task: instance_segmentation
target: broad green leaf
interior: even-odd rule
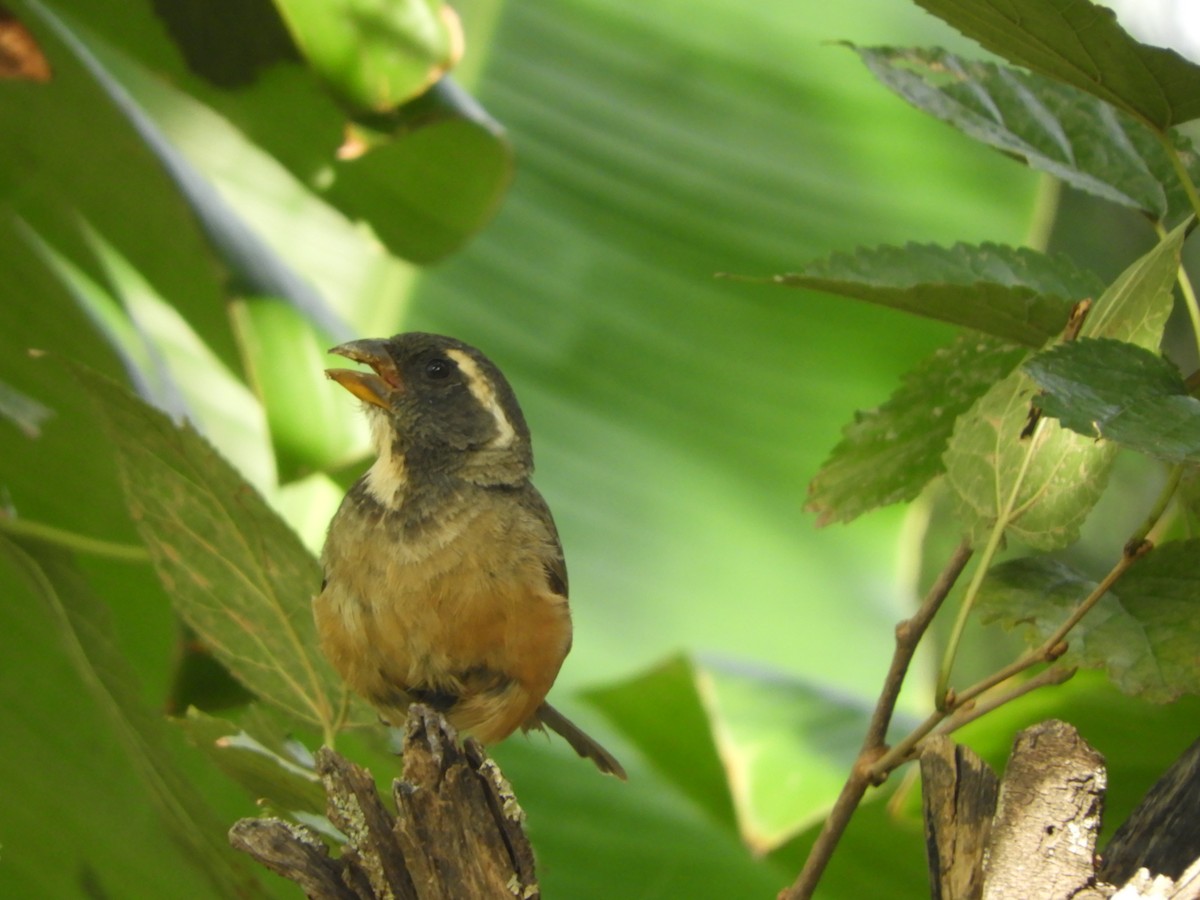
[[[1122,109],[1161,130],[1200,117],[1200,68],[1173,51],[1140,44],[1120,27],[1112,10],[1085,0],[916,0],[917,4],[937,15],[989,50],[1013,62],[1072,85]]]
[[[985,143],[1079,189],[1136,210],[1157,221],[1172,220],[1172,225],[1192,209],[1171,161],[1158,138],[1139,121],[1087,93],[1054,80],[996,64],[966,60],[940,49],[854,48],[881,82],[917,107]],[[1176,150],[1196,181],[1200,179],[1196,153],[1184,139],[1176,138]]]
[[[876,507],[913,499],[930,480],[944,472],[943,454],[956,420],[985,392],[1011,372],[1028,351],[988,336],[967,331],[951,344],[938,350],[903,377],[903,383],[884,404],[872,410],[856,413],[855,420],[844,429],[842,438],[811,483],[806,508],[818,514],[818,525],[849,521]]]
[[[1105,439],[1169,462],[1200,462],[1200,401],[1190,395],[1176,366],[1156,353],[1133,344],[1109,339],[1083,339],[1054,347],[1031,358],[1023,367],[1044,391],[1035,401],[1045,414],[1055,417],[1066,427],[1088,437]]]
[[[946,454],[947,477],[956,497],[959,514],[973,541],[982,544],[998,522],[1014,537],[1037,549],[1052,550],[1074,542],[1084,519],[1101,495],[1116,448],[1068,430],[1052,420],[1040,423],[1030,437],[1021,437],[1029,422],[1036,384],[1019,369],[994,386],[956,424]],[[1187,221],[1127,269],[1098,299],[1082,326],[1080,335],[1110,337],[1156,348],[1171,307],[1171,292]]]
[[[811,683],[725,663],[695,662],[679,657],[648,674],[614,688],[589,692],[588,696],[662,774],[718,821],[728,821],[732,814],[743,840],[758,854],[775,849],[824,816],[832,804],[860,747],[870,710],[851,701],[834,699]]]
[[[164,723],[145,708],[135,678],[115,641],[105,607],[93,593],[82,573],[64,553],[44,547],[27,550],[0,534],[0,556],[24,578],[31,592],[40,600],[57,627],[65,653],[135,769],[164,828],[179,843],[194,866],[193,876],[205,878],[219,895],[255,897],[265,895],[248,863],[232,852],[224,838],[226,829],[176,765],[166,741]]]
[[[456,16],[439,0],[274,0],[301,51],[336,92],[354,106],[366,111],[386,112],[422,93],[454,64],[461,49],[462,35]]]
[[[128,506],[175,608],[225,666],[254,693],[304,722],[319,725],[328,741],[339,726],[348,701],[345,688],[319,651],[309,602],[321,585],[318,563],[259,495],[189,426],[178,427],[113,382],[77,366],[74,374],[97,404],[118,455],[119,470]],[[361,705],[352,706],[352,720],[374,721]]]
[[[267,803],[277,813],[294,816],[298,813],[319,817],[325,814],[325,793],[319,777],[311,764],[289,758],[240,726],[228,721],[208,715],[193,707],[188,709],[185,717],[176,721],[192,742],[222,770],[257,800]]]
[[[1051,257],[1028,249],[986,244],[975,246],[957,244],[950,248],[928,245],[909,244],[903,247],[861,248],[853,253],[837,253],[825,260],[810,263],[801,270],[775,277],[776,283],[839,294],[985,332],[1010,341],[1035,347],[1063,329],[1073,302],[1097,295],[1103,286],[1094,276],[1077,268],[1064,256]]]
[[[1110,679],[1123,691],[1156,703],[1168,702],[1184,694],[1200,693],[1200,619],[1194,614],[1200,601],[1200,573],[1195,564],[1200,555],[1200,540],[1163,543],[1138,560],[1069,634],[1064,664],[1105,669]],[[1032,647],[1047,639],[1097,584],[1062,562],[1038,556],[1008,561],[990,571],[979,596],[979,611],[985,621],[1018,629]]]
[[[730,789],[714,739],[711,723],[698,687],[699,670],[691,660],[681,656],[667,661],[645,674],[615,686],[587,691],[584,696],[620,729],[659,773],[715,820],[733,826],[736,820]]]

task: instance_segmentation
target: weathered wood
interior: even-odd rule
[[[987,900],[1030,900],[1077,897],[1094,885],[1094,849],[1101,816],[1106,775],[1102,756],[1085,743],[1073,727],[1055,719],[1024,730],[1016,738],[1013,752],[1000,785],[997,810],[985,856],[983,897]]]
[[[1139,868],[1146,868],[1151,873],[1176,879],[1200,857],[1200,740],[1188,748],[1152,787],[1131,815],[1118,829],[1104,851],[1100,874],[1105,881],[1121,883],[1133,877]]]
[[[338,857],[332,858],[324,841],[311,829],[273,819],[243,819],[230,830],[230,841],[267,867],[299,884],[309,897],[333,900],[460,900],[467,897],[536,900],[540,895],[534,872],[533,851],[523,831],[524,816],[508,784],[477,742],[470,740],[460,745],[453,730],[439,714],[421,706],[411,707],[405,737],[403,778],[392,783],[397,812],[387,809],[369,772],[325,748],[317,753],[317,767],[327,790],[327,818],[348,838]]]
[[[969,748],[954,744],[948,737],[940,736],[928,741],[920,757],[925,832],[932,900],[977,900],[982,896],[983,876],[983,852],[990,833],[997,801],[998,779],[992,770]]]

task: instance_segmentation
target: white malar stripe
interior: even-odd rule
[[[499,403],[490,380],[483,373],[474,359],[461,350],[450,349],[445,352],[455,362],[466,377],[469,390],[480,403],[493,417],[496,423],[498,434],[488,445],[497,448],[508,448],[515,440],[515,430]]]

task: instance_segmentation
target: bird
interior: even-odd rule
[[[413,702],[439,710],[456,730],[489,745],[517,731],[549,728],[605,773],[628,778],[615,757],[545,700],[573,643],[567,572],[559,536],[549,507],[531,481],[533,459],[529,427],[506,376],[481,351],[453,337],[411,331],[384,339],[353,340],[328,351],[372,370],[328,368],[325,375],[363,402],[376,459],[346,494],[329,525],[321,557],[324,581],[312,607],[322,650],[350,688],[371,704],[389,726],[402,724]]]

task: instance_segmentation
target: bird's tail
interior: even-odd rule
[[[626,772],[618,761],[598,743],[548,703],[542,703],[535,714],[539,722],[562,736],[575,751],[582,757],[592,760],[602,772],[614,775],[622,780],[627,780]]]

